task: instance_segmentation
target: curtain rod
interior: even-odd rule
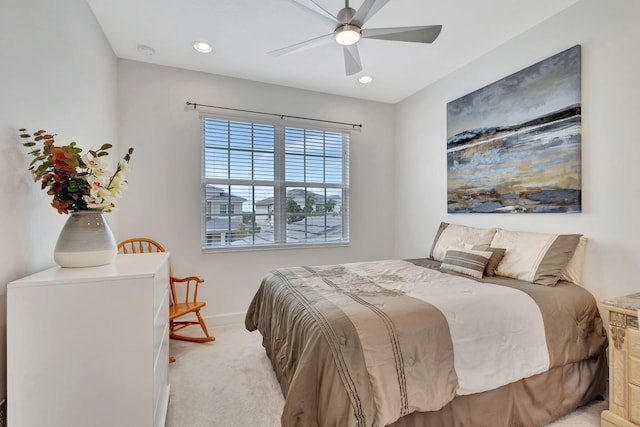
[[[327,123],[343,125],[350,126],[354,128],[361,128],[364,126],[361,124],[357,124],[342,122],[319,119],[303,117],[281,114],[264,112],[241,109],[226,107],[203,104],[193,103],[187,101],[186,104],[188,106],[193,106],[193,109],[196,110],[198,106],[205,107],[235,111],[243,112],[266,115],[280,117],[280,119],[289,118],[305,120]]]

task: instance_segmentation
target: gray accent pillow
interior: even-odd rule
[[[493,253],[490,251],[478,251],[476,250],[451,247],[447,251],[440,267],[441,270],[447,270],[467,275],[479,279],[481,279],[486,266]]]
[[[477,245],[472,247],[473,250],[491,251],[492,255],[485,268],[485,275],[491,277],[495,276],[495,270],[500,262],[503,258],[506,252],[506,248],[501,248],[487,247],[484,245]]]

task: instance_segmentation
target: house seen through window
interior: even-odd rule
[[[310,129],[287,125],[285,121],[277,124],[230,120],[202,115],[203,170],[202,177],[202,249],[223,249],[293,245],[340,244],[349,242],[349,231],[348,132],[316,128]]]

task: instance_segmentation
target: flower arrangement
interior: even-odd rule
[[[102,159],[113,145],[104,143],[98,150],[89,150],[87,154],[81,155],[82,149],[78,147],[75,142],[60,146],[55,145],[55,135],[48,133],[44,130],[39,130],[30,136],[25,128],[19,129],[21,138],[25,139],[23,146],[33,149],[28,153],[33,156],[29,169],[33,174],[35,182],[41,181],[41,188],[54,197],[51,204],[60,214],[72,212],[89,210],[107,212],[111,212],[115,206],[113,199],[120,197],[127,184],[123,172],[127,171],[133,148],[129,148],[126,155],[118,162],[115,172],[110,174]],[[43,148],[33,148],[41,142]]]

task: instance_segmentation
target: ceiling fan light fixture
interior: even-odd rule
[[[335,39],[337,43],[343,46],[348,46],[352,45],[356,43],[360,40],[361,36],[361,29],[354,25],[344,24],[336,29],[334,33]]]

